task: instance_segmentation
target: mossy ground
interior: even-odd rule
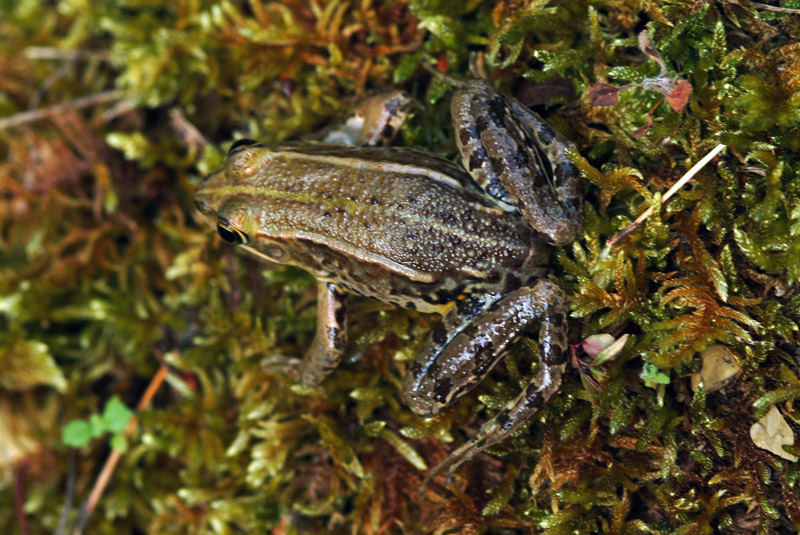
[[[21,533],[14,497],[23,499],[29,533],[53,533],[68,495],[78,504],[87,496],[110,447],[102,438],[75,452],[60,444],[61,430],[72,420],[98,413],[114,393],[133,407],[162,361],[171,373],[139,424],[86,533],[681,533],[791,533],[800,528],[799,466],[753,445],[748,428],[775,404],[798,435],[800,272],[800,14],[775,12],[748,1],[577,2],[401,1],[176,2],[0,2],[0,384],[0,533]],[[455,152],[446,108],[451,88],[420,67],[424,61],[455,75],[465,75],[472,51],[483,52],[493,84],[539,110],[580,148],[575,159],[586,175],[586,234],[559,254],[553,277],[573,296],[572,342],[598,332],[632,336],[595,391],[571,368],[561,395],[522,432],[461,469],[448,489],[437,483],[419,500],[422,471],[474,433],[532,374],[525,351],[515,351],[477,390],[430,422],[414,416],[401,402],[401,375],[435,319],[356,298],[352,306],[351,341],[346,362],[318,391],[304,391],[265,364],[270,355],[300,355],[314,334],[314,281],[301,270],[262,265],[219,240],[193,210],[192,191],[199,178],[222,161],[226,147],[239,136],[273,142],[305,134],[327,124],[365,94],[401,86],[417,99],[398,142],[450,156]],[[592,84],[636,84],[660,74],[657,62],[639,50],[637,36],[646,28],[672,76],[688,81],[692,89],[682,113],[657,103],[664,95],[638,87],[621,91],[615,106],[594,107],[587,96]],[[743,370],[726,390],[690,390],[688,376],[700,369],[699,351],[718,343],[728,345]],[[660,196],[682,173],[720,142],[729,148],[660,209]],[[644,225],[611,251],[604,243],[650,205],[657,209]],[[9,117],[86,97],[86,106],[8,125]],[[640,377],[645,362],[656,366],[670,383],[650,389]]]

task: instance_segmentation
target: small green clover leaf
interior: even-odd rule
[[[78,448],[88,445],[92,439],[97,438],[107,433],[112,433],[111,443],[113,448],[123,451],[127,448],[127,442],[124,436],[124,431],[135,414],[117,396],[113,396],[108,402],[104,408],[102,415],[93,414],[86,420],[77,419],[69,422],[62,431],[62,441],[65,445]]]
[[[133,416],[133,412],[116,396],[113,396],[105,406],[102,417],[106,425],[106,430],[114,434],[123,432]]]
[[[666,384],[670,384],[670,377],[660,369],[653,364],[645,362],[640,376],[644,381],[647,387],[653,388],[657,385]]]
[[[92,427],[86,420],[71,420],[62,431],[62,442],[69,446],[78,448],[87,445],[93,437]]]

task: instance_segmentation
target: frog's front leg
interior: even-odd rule
[[[378,146],[389,144],[395,136],[408,114],[411,104],[409,95],[401,91],[389,91],[366,99],[352,109],[343,121],[327,130],[322,137],[322,142]],[[307,386],[318,386],[340,362],[347,344],[347,315],[345,295],[340,288],[331,283],[318,281],[318,315],[315,337],[302,362],[301,383]]]
[[[316,333],[311,345],[307,351],[302,362],[301,383],[306,386],[317,386],[332,371],[338,366],[347,345],[347,309],[346,296],[336,284],[318,280],[317,317]]]
[[[476,385],[536,320],[542,321],[539,333],[540,363],[537,379],[505,408],[483,426],[477,434],[431,470],[426,478],[426,482],[449,466],[450,474],[461,464],[487,447],[505,439],[544,406],[559,388],[565,367],[567,343],[567,300],[562,290],[550,281],[540,280],[534,286],[521,288],[496,301],[482,312],[464,322],[457,319],[464,314],[455,308],[443,318],[442,323],[447,329],[458,328],[456,333],[433,331],[425,346],[409,370],[404,383],[406,401],[415,412],[423,416],[434,415]],[[444,345],[437,343],[437,338],[447,341]]]

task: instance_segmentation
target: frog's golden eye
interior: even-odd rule
[[[230,148],[228,152],[229,157],[233,155],[243,151],[251,147],[262,147],[263,145],[251,139],[240,139],[233,143]]]
[[[250,238],[247,234],[228,222],[224,217],[218,217],[217,231],[221,238],[225,241],[232,244],[246,244],[250,242]]]

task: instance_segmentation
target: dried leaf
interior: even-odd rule
[[[735,375],[739,373],[741,369],[730,350],[727,346],[716,344],[705,349],[701,355],[702,363],[701,373],[693,375],[692,379],[693,383],[693,389],[697,389],[697,384],[702,380],[704,386],[706,391],[715,391],[722,388],[731,382]]]
[[[597,357],[604,349],[614,343],[615,338],[612,335],[605,333],[593,335],[588,337],[581,342],[581,347],[587,355],[593,358]]]
[[[791,461],[796,462],[799,458],[783,450],[782,445],[794,445],[794,434],[784,418],[775,406],[773,405],[768,413],[750,427],[750,436],[754,443],[759,447],[767,450],[774,454]]]
[[[686,80],[682,79],[678,79],[674,88],[670,93],[666,94],[667,101],[674,111],[680,113],[686,105],[689,97],[692,91],[692,85]]]
[[[619,355],[619,354],[625,346],[630,336],[629,334],[625,334],[602,350],[597,356],[593,364],[598,366],[607,362]]]
[[[658,51],[654,46],[647,30],[643,30],[638,36],[639,47],[642,52],[650,56],[657,61],[661,69],[661,76],[666,75],[666,66]]]
[[[588,95],[591,105],[603,107],[617,105],[619,96],[618,95],[619,89],[616,87],[606,83],[598,82],[591,87],[588,93]]]

